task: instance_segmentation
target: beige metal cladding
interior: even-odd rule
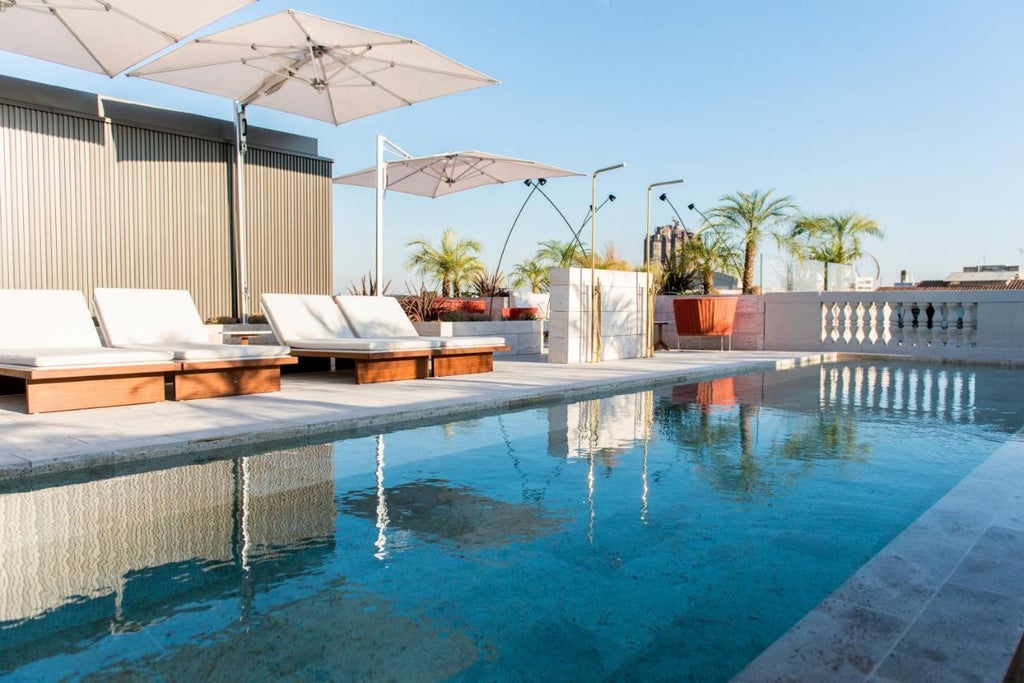
[[[204,317],[237,314],[233,281],[233,148],[230,142],[118,123],[107,119],[0,103],[0,288],[76,288],[89,296],[94,287],[188,288]],[[321,158],[251,149],[248,155],[250,311],[257,311],[261,291],[331,292],[331,227],[330,162]]]
[[[331,163],[325,160],[250,148],[246,161],[247,207],[247,268],[250,292],[249,312],[260,312],[259,294],[265,292],[332,294],[331,183]]]

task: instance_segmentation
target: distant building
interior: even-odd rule
[[[650,238],[648,255],[651,263],[657,263],[664,264],[668,262],[670,255],[681,250],[686,241],[693,238],[693,234],[686,230],[676,218],[671,224],[657,227]]]
[[[1020,266],[998,265],[981,265],[979,266],[968,266],[959,271],[949,274],[944,280],[924,280],[917,283],[901,283],[893,287],[880,288],[889,291],[896,289],[963,290],[1024,290],[1024,279]]]

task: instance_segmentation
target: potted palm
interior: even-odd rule
[[[718,293],[713,281],[716,273],[735,275],[740,273],[743,256],[743,250],[729,232],[709,224],[683,245],[683,258],[698,280],[704,296],[679,297],[672,301],[677,336],[730,336],[732,332],[738,298],[734,296],[712,296]]]

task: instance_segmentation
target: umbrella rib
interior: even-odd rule
[[[363,60],[370,62],[375,62],[386,68],[400,66],[412,70],[424,73],[455,77],[483,82],[496,83],[495,79],[470,69],[470,74],[448,70],[421,66],[408,62],[398,62],[391,60],[364,55]]]
[[[69,33],[78,43],[95,63],[107,76],[111,77],[115,76],[88,46],[68,23],[56,7],[50,7],[47,0],[43,0],[43,7],[49,7],[47,11],[62,24]]]

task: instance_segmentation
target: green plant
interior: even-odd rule
[[[547,291],[550,285],[550,267],[545,262],[538,258],[527,258],[514,267],[512,273],[512,286],[518,289],[524,286],[529,286],[531,292],[536,293]]]
[[[481,246],[478,241],[470,239],[459,239],[453,227],[449,227],[443,232],[439,246],[436,247],[423,238],[410,240],[407,246],[416,248],[408,260],[408,266],[415,269],[424,276],[436,279],[441,285],[441,296],[458,296],[464,285],[474,274],[483,271],[484,267],[478,258]]]
[[[489,272],[482,270],[472,276],[470,284],[470,289],[474,296],[483,297],[497,297],[508,296],[508,290],[504,285],[505,278],[504,274],[497,270]]]
[[[688,263],[682,252],[674,251],[668,255],[667,260],[662,264],[654,264],[654,288],[660,294],[670,294],[694,291],[700,286],[697,273],[692,265]]]
[[[216,325],[235,324],[239,323],[239,319],[231,316],[212,316],[204,319],[204,324],[211,325]]]
[[[742,291],[746,294],[752,293],[754,286],[754,268],[759,242],[768,234],[774,234],[775,229],[789,219],[796,206],[790,196],[772,197],[773,189],[763,193],[757,190],[750,193],[738,192],[720,197],[721,204],[710,211],[711,222],[721,228],[731,230],[737,233],[744,243],[744,254],[742,272]]]
[[[682,249],[682,258],[695,277],[700,279],[703,294],[717,293],[713,280],[715,273],[739,274],[742,262],[742,249],[727,230],[721,230],[715,226],[709,226],[699,232],[697,236],[684,242]]]
[[[452,311],[445,311],[441,312],[438,319],[447,322],[474,322],[489,321],[491,318],[485,313],[473,313],[460,310],[454,310]]]
[[[360,296],[377,296],[376,285],[376,280],[373,273],[371,272],[365,275],[361,275],[358,283],[353,281],[348,286],[347,290],[350,294]],[[389,280],[382,285],[383,292],[379,295],[386,295],[391,285],[391,281]]]
[[[440,297],[436,290],[430,290],[421,284],[419,289],[416,293],[403,296],[398,299],[400,304],[408,317],[412,322],[433,321],[438,320],[442,310]]]
[[[841,214],[800,216],[795,222],[784,242],[792,254],[801,260],[808,259],[825,262],[824,289],[828,292],[828,264],[850,264],[868,254],[863,250],[861,240],[865,237],[884,238],[884,233],[875,221],[854,211]]]
[[[537,260],[552,267],[561,268],[577,265],[581,265],[586,256],[586,246],[576,242],[564,242],[557,240],[548,240],[540,243],[536,256]]]

